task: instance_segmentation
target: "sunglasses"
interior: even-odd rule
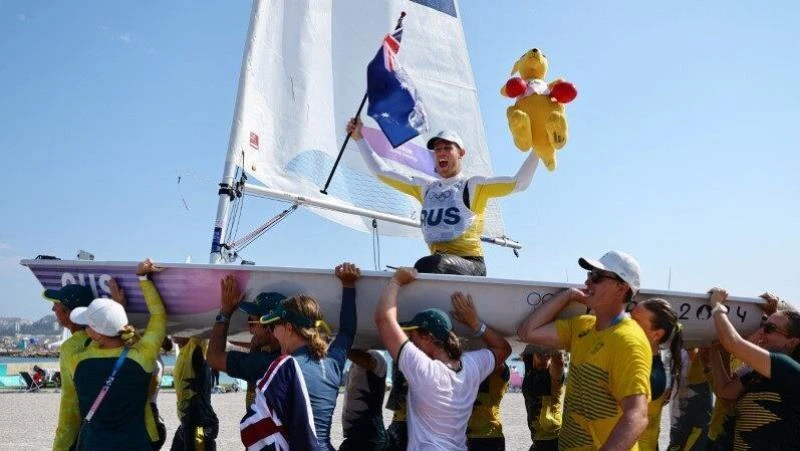
[[[778,333],[786,337],[790,337],[788,333],[780,328],[774,323],[769,321],[762,321],[761,327],[765,334]]]
[[[609,274],[603,273],[597,270],[593,270],[587,272],[587,278],[591,283],[595,284],[599,283],[604,279],[609,279],[614,280],[620,282],[624,281],[615,274]]]

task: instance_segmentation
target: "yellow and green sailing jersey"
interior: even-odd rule
[[[466,177],[458,175],[449,179],[441,179],[426,175],[410,176],[393,170],[374,153],[366,139],[361,139],[357,143],[365,162],[372,172],[384,183],[418,200],[422,205],[422,209],[426,212],[426,192],[436,184],[445,185],[457,184],[459,188],[452,191],[458,196],[463,196],[466,189],[465,201],[458,205],[466,204],[470,212],[459,212],[457,206],[453,206],[454,210],[445,212],[439,211],[429,211],[420,216],[430,225],[434,222],[451,220],[455,222],[473,216],[468,227],[461,235],[446,241],[427,242],[431,252],[446,253],[466,257],[476,257],[484,255],[480,239],[483,230],[484,212],[490,198],[500,197],[526,189],[532,179],[539,160],[534,151],[530,153],[515,176],[511,177],[484,177],[480,176]]]
[[[131,347],[113,383],[90,424],[82,429],[81,438],[84,449],[99,449],[110,443],[125,443],[132,447],[150,448],[150,440],[145,424],[145,411],[149,409],[149,389],[153,368],[166,332],[166,314],[162,301],[154,284],[149,280],[140,282],[150,316],[145,332],[141,339]],[[81,419],[86,415],[116,363],[118,357],[124,348],[101,348],[93,341],[85,350],[76,354],[71,366],[73,370],[76,393]]]
[[[635,321],[626,317],[617,323],[597,332],[595,328],[596,318],[590,314],[554,322],[560,340],[571,354],[570,367],[565,396],[562,428],[559,437],[559,450],[588,450],[600,448],[607,440],[622,414],[620,403],[626,396],[643,395],[650,399],[650,376],[652,361],[651,347],[642,330]],[[634,446],[632,450],[638,450],[638,446]]]
[[[510,371],[507,365],[503,363],[503,368],[492,372],[480,385],[475,402],[474,402],[472,414],[468,420],[467,433],[467,437],[472,439],[479,438],[504,437],[500,417],[500,404],[503,397],[507,390],[510,376]]]
[[[81,419],[72,372],[74,356],[84,350],[89,340],[85,330],[80,330],[75,332],[66,340],[62,344],[60,348],[59,361],[61,380],[61,394],[58,423],[52,451],[67,451],[76,440]]]

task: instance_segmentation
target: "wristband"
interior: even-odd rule
[[[713,316],[717,311],[721,311],[726,314],[727,314],[729,310],[726,306],[721,303],[717,303],[711,310],[711,315]]]
[[[145,275],[138,275],[139,280],[141,281],[145,281],[150,280],[148,274],[143,274]]]
[[[477,331],[476,334],[476,336],[481,337],[484,335],[487,329],[487,325],[485,323],[481,323],[481,325]]]
[[[229,323],[230,321],[230,316],[226,315],[224,312],[220,311],[216,317],[215,320],[216,323]]]

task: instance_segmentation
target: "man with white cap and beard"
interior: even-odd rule
[[[420,220],[422,232],[432,254],[418,260],[413,267],[419,272],[486,276],[486,271],[481,240],[486,206],[490,198],[501,197],[527,188],[531,181],[539,160],[534,151],[530,153],[514,177],[489,177],[479,176],[467,177],[462,174],[462,159],[466,153],[463,141],[457,132],[446,130],[441,131],[427,142],[427,146],[434,154],[435,169],[439,177],[423,175],[408,175],[392,170],[372,149],[361,133],[362,124],[360,119],[352,118],[347,126],[347,131],[357,143],[366,164],[381,181],[396,189],[417,199],[422,205]]]
[[[583,289],[569,288],[556,293],[549,301],[535,310],[518,328],[518,336],[523,341],[565,350],[571,352],[570,375],[567,379],[562,428],[559,437],[559,450],[593,449],[638,449],[637,440],[647,425],[647,411],[650,394],[650,376],[652,361],[652,351],[644,332],[635,321],[625,314],[625,308],[640,287],[640,267],[634,258],[622,252],[610,251],[598,260],[579,258],[579,265],[589,271]],[[582,303],[594,313],[556,321],[556,316],[572,302]]]

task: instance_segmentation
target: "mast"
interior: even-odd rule
[[[242,132],[241,122],[244,111],[245,97],[249,80],[248,63],[253,58],[253,43],[256,42],[255,37],[259,30],[257,29],[263,9],[263,0],[254,0],[251,12],[251,16],[243,57],[233,119],[230,133],[228,151],[226,156],[222,179],[219,185],[217,213],[213,231],[209,263],[214,264],[220,263],[222,256],[221,242],[225,234],[228,224],[228,215],[231,203],[235,195],[235,183],[234,179],[236,168],[236,161],[238,154],[236,144],[239,140],[239,136]]]

